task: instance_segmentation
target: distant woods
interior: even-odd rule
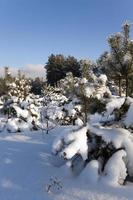
[[[80,77],[81,75],[80,68],[80,64],[76,58],[72,56],[70,56],[66,57],[60,54],[54,55],[55,54],[51,54],[48,59],[48,61],[45,66],[47,71],[47,83],[53,86],[57,85],[58,81],[64,78],[68,72],[72,72],[73,76]]]

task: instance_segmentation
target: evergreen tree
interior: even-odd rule
[[[41,95],[42,93],[44,83],[43,82],[38,76],[35,80],[32,80],[31,85],[31,91],[30,92],[36,95]]]
[[[53,86],[57,86],[58,81],[64,78],[68,72],[72,72],[73,76],[79,77],[80,75],[80,67],[79,63],[76,58],[72,57],[73,56],[64,57],[64,56],[60,54],[56,55],[51,54],[51,56],[49,56],[48,61],[45,67],[46,67],[47,73],[47,83]]]
[[[88,59],[86,60],[87,59],[83,59],[81,60],[80,61],[80,65],[81,75],[82,77],[87,79],[88,81],[92,81],[93,79],[94,74],[93,73],[93,69],[95,65],[92,61]]]
[[[105,67],[105,72],[106,70],[107,75],[114,79],[118,81],[119,89],[119,93],[121,97],[121,91],[122,83],[125,84],[126,92],[126,96],[130,95],[129,94],[129,80],[133,73],[133,42],[130,38],[130,25],[129,23],[125,23],[122,28],[122,33],[117,33],[109,37],[108,41],[110,48],[110,53],[105,52],[100,58],[99,61],[100,64]]]
[[[45,67],[46,67],[47,73],[47,80],[48,84],[53,85],[51,86],[57,85],[57,82],[61,79],[65,77],[65,72],[64,68],[65,64],[65,59],[63,55],[59,54],[60,55],[54,55],[52,53],[50,57],[49,55],[48,61]]]
[[[8,91],[8,87],[5,80],[6,79],[0,78],[0,96],[5,95],[6,95]]]
[[[27,79],[23,76],[22,76],[18,78],[17,77],[15,78],[14,79],[11,83],[8,84],[9,91],[8,94],[10,97],[15,96],[22,100],[26,100],[25,99],[29,93],[31,86],[31,80],[29,79]]]
[[[81,73],[80,75],[80,65],[78,61],[75,57],[72,56],[68,56],[65,61],[65,67],[66,73],[69,72],[71,72],[72,73],[74,77],[80,77]]]

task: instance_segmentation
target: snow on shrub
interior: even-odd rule
[[[78,117],[75,121],[75,125],[79,126],[83,126],[83,121],[79,118]]]
[[[127,128],[130,127],[132,127],[133,129],[133,103],[131,103],[127,112],[123,123],[124,123]]]
[[[104,172],[104,177],[102,177],[103,179],[106,183],[115,186],[113,185],[121,184],[121,186],[124,182],[126,178],[127,174],[127,169],[125,164],[124,159],[126,156],[126,152],[124,150],[120,150],[118,151],[112,155],[111,159],[110,157],[105,167]]]
[[[133,137],[129,131],[122,128],[114,128],[96,127],[89,125],[86,127],[82,127],[77,130],[76,129],[73,131],[64,133],[60,138],[56,139],[53,145],[53,152],[57,155],[62,157],[65,159],[70,160],[71,165],[70,166],[71,171],[77,170],[79,164],[80,166],[80,171],[85,170],[85,172],[81,172],[80,178],[84,177],[87,175],[89,176],[84,180],[92,180],[92,183],[96,181],[101,177],[101,179],[110,184],[123,184],[125,180],[127,175],[129,176],[133,176],[133,157],[132,159],[133,151]],[[90,174],[94,174],[94,179]],[[81,164],[82,162],[82,170],[81,168]]]
[[[125,100],[125,98],[123,97],[113,97],[115,98],[111,98],[109,102],[108,102],[106,106],[107,114],[107,115],[111,115],[115,109],[119,109],[123,104]]]
[[[86,160],[87,158],[87,152],[88,148],[87,143],[87,134],[86,136],[87,129],[86,127],[82,127],[82,128],[76,131],[73,131],[69,133],[65,134],[60,138],[54,142],[53,147],[53,152],[59,152],[61,156],[65,159],[71,159],[74,155],[79,154],[82,156],[83,160]]]
[[[17,123],[15,119],[9,119],[6,127],[9,132],[18,132],[19,128],[18,129]]]
[[[21,132],[29,130],[32,130],[33,126],[31,123],[28,123],[18,118],[10,118],[7,123],[6,126],[6,130],[13,133],[17,132]]]
[[[105,110],[103,112],[99,112],[99,114],[97,111],[90,115],[90,122],[94,124],[96,123],[111,122],[111,121],[115,123],[116,120],[117,122],[119,118],[120,120],[120,115],[122,115],[120,110],[123,105],[125,101],[125,97],[112,97],[106,101],[104,101],[105,105]],[[97,107],[96,105],[95,108]]]

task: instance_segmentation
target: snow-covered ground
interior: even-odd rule
[[[113,187],[91,181],[91,179],[89,183],[89,177],[82,176],[76,177],[72,177],[65,168],[65,166],[60,167],[56,165],[56,159],[51,153],[53,140],[55,140],[55,137],[65,128],[61,127],[55,129],[51,131],[49,135],[43,134],[39,132],[18,133],[0,133],[0,200],[108,200],[132,200],[133,192],[133,185],[129,184],[131,185]],[[49,188],[50,184],[54,184],[53,183],[55,179],[54,187]],[[82,172],[86,174],[86,173],[87,169]],[[59,190],[57,191],[58,186],[59,186]],[[52,179],[50,182],[50,177]]]

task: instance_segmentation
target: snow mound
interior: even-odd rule
[[[126,157],[126,153],[124,150],[120,150],[118,151],[112,155],[112,156],[108,161],[105,167],[104,173],[104,177],[102,177],[103,179],[106,183],[107,184],[109,184],[113,186],[120,184],[124,184],[123,183],[127,175],[127,174],[126,170],[127,172],[126,166],[123,159],[124,158]]]
[[[87,158],[87,152],[88,148],[87,143],[87,137],[86,132],[87,134],[87,129],[86,127],[82,127],[81,129],[67,133],[68,134],[64,133],[59,139],[56,139],[53,145],[53,152],[60,152],[60,155],[65,159],[70,159],[76,154],[80,154],[82,156],[83,160],[86,160]]]
[[[79,180],[82,182],[87,183],[85,184],[92,183],[90,184],[94,183],[98,183],[97,182],[99,178],[98,169],[99,171],[99,162],[97,160],[93,160],[89,162],[79,176]]]
[[[126,116],[124,120],[124,124],[125,124],[127,128],[130,127],[132,127],[133,125],[133,104],[132,102],[129,108],[127,114],[126,112]]]

